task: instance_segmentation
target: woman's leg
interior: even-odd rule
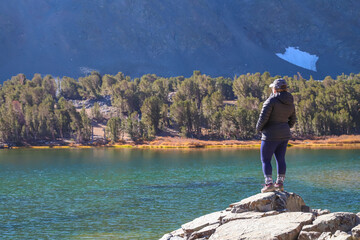
[[[279,183],[283,183],[285,178],[286,171],[286,167],[285,156],[288,142],[287,140],[279,143],[274,152],[275,157],[277,165],[277,182]]]
[[[276,148],[278,142],[270,141],[262,141],[261,144],[261,149],[260,147],[262,166],[263,172],[265,179],[265,184],[269,184],[272,183],[272,167],[271,163],[272,157]]]

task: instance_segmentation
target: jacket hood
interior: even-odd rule
[[[280,93],[276,93],[275,92],[274,97],[284,104],[288,104],[289,105],[294,103],[294,99],[291,93],[287,92],[278,92]]]

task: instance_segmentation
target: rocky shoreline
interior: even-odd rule
[[[316,239],[323,240],[333,239],[344,240],[360,240],[360,213],[340,212],[330,213],[330,210],[312,209],[306,205],[303,199],[298,194],[287,192],[271,192],[258,194],[229,205],[225,210],[212,213],[197,218],[190,222],[184,224],[178,229],[164,235],[160,240],[231,240],[260,239],[264,240],[268,239],[289,240],[297,239],[302,240],[312,240]]]

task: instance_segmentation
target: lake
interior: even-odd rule
[[[197,217],[211,212],[225,209],[229,204],[258,193],[262,187],[263,179],[259,157],[259,150],[224,149],[220,150],[153,150],[96,148],[98,149],[21,149],[0,151],[0,178],[1,182],[0,195],[1,204],[0,211],[0,237],[8,239],[157,239],[167,232],[177,229],[183,224]],[[314,208],[328,209],[332,211],[343,211],[360,212],[360,150],[338,149],[317,150],[290,148],[287,153],[287,175],[285,189],[298,194],[304,198],[306,204]]]

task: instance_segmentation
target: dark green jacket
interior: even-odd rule
[[[290,128],[292,128],[296,121],[296,116],[294,103],[293,96],[288,92],[281,92],[279,93],[273,94],[265,101],[256,126],[257,131],[259,131],[263,134],[261,140],[271,141],[275,141],[288,140],[291,138]]]

